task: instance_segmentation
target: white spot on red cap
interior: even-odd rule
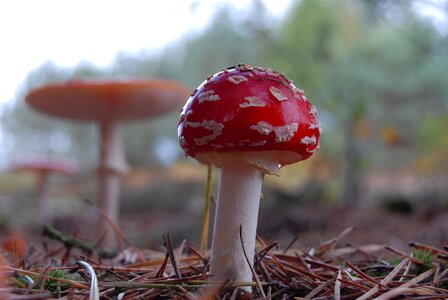
[[[253,147],[257,147],[265,145],[267,142],[266,140],[262,140],[257,142],[254,142],[248,139],[246,139],[238,142],[238,145],[243,147],[246,146]]]
[[[293,84],[291,84],[291,88],[295,96],[301,98],[307,98],[304,95],[304,91],[298,88]]]
[[[315,115],[319,112],[318,111],[316,107],[312,105],[309,113]]]
[[[219,95],[215,94],[215,91],[213,90],[210,90],[203,92],[198,95],[198,99],[199,103],[202,103],[206,101],[216,101],[220,100],[220,99]]]
[[[290,141],[294,136],[298,129],[298,124],[297,122],[293,122],[284,126],[279,126],[274,128],[274,129],[276,136],[276,141],[277,143]]]
[[[318,129],[319,128],[319,124],[315,123],[311,123],[313,124],[310,124],[308,129],[312,130],[313,129]]]
[[[232,111],[229,111],[229,112],[225,114],[222,121],[224,122],[222,123],[225,123],[231,121],[236,117],[236,113]]]
[[[221,135],[224,125],[215,121],[211,120],[204,120],[201,122],[185,122],[185,126],[188,126],[194,128],[203,128],[212,132],[208,135],[198,138],[193,138],[194,142],[197,146],[201,146],[205,145],[209,142],[212,141]]]
[[[288,99],[282,92],[282,91],[275,87],[271,86],[269,90],[270,90],[270,92],[277,100],[281,101],[288,100]]]
[[[232,75],[234,76],[230,76],[226,79],[228,80],[232,83],[236,85],[237,85],[248,80],[245,76],[241,75]]]
[[[243,99],[247,102],[242,103],[239,105],[241,108],[254,107],[262,107],[266,106],[266,104],[265,102],[258,99],[258,97],[254,96],[248,96]]]
[[[261,140],[263,141],[249,143],[248,146],[255,147],[257,147],[265,145],[268,142],[265,140]]]
[[[275,136],[275,139],[276,143],[286,142],[291,140],[294,136],[298,129],[298,124],[297,122],[293,122],[289,124],[282,126],[275,126],[269,123],[264,121],[260,121],[255,125],[250,126],[250,130],[251,129],[255,130],[264,135],[268,135],[273,132],[274,132]]]
[[[186,108],[183,108],[181,113],[180,116],[179,120],[178,125],[183,122],[187,120],[188,116],[192,114],[194,112],[191,110],[184,112],[184,109]]]
[[[210,144],[211,147],[215,150],[221,149],[225,147],[223,145],[215,144]]]
[[[312,149],[307,148],[306,151],[309,153],[313,153],[317,151],[320,147],[319,143],[317,146]]]
[[[264,121],[260,121],[255,125],[250,126],[250,130],[251,129],[255,130],[262,134],[267,135],[269,135],[273,130],[273,128],[274,126]]]
[[[311,145],[316,144],[317,140],[316,142],[316,138],[313,134],[313,136],[307,136],[303,137],[300,141],[301,143],[307,145]]]
[[[179,144],[182,146],[186,146],[187,144],[184,136],[180,136],[179,139]]]
[[[312,123],[309,125],[309,129],[311,130],[314,129],[318,129],[320,134],[322,134],[322,128],[319,121],[317,120],[316,119],[316,123]]]

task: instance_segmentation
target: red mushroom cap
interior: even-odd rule
[[[225,153],[235,154],[240,156],[269,173],[275,173],[278,167],[309,158],[318,147],[320,132],[319,122],[316,116],[317,110],[304,95],[303,91],[299,89],[283,75],[277,72],[267,69],[245,65],[239,65],[220,72],[210,77],[197,88],[188,100],[181,113],[178,128],[179,143],[187,155],[195,158],[202,163],[219,165],[219,155]],[[258,155],[257,161],[250,158],[255,151]],[[265,164],[265,160],[274,162],[274,167]]]
[[[156,79],[150,80],[84,81],[79,80],[62,83],[49,84],[31,91],[26,97],[26,101],[35,109],[51,115],[74,120],[87,121],[98,121],[103,119],[126,120],[135,120],[160,115],[171,111],[179,107],[188,93],[187,88],[175,81]]]

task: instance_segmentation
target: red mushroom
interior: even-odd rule
[[[218,280],[233,279],[237,282],[252,282],[251,264],[253,264],[258,213],[262,182],[264,174],[277,174],[282,166],[294,163],[309,158],[318,147],[320,132],[316,109],[298,88],[282,74],[268,69],[246,65],[239,65],[220,72],[210,77],[195,90],[183,108],[178,125],[179,142],[185,153],[204,164],[216,166],[222,168],[219,186],[211,253],[211,272]],[[249,263],[247,262],[242,247],[243,240]],[[242,242],[240,236],[240,226],[242,230]]]
[[[16,234],[12,234],[2,239],[1,248],[3,250],[10,253],[11,254],[15,257],[22,257],[25,255],[27,248],[27,244],[24,239],[20,235]]]
[[[73,160],[65,158],[53,158],[31,157],[33,158],[24,159],[20,161],[17,161],[12,164],[11,169],[15,171],[30,171],[36,174],[38,202],[38,217],[39,223],[44,224],[50,221],[51,217],[51,199],[48,190],[49,187],[48,182],[48,176],[52,173],[59,173],[67,175],[74,175],[78,170],[78,164]]]
[[[127,171],[128,165],[125,158],[121,134],[119,130],[119,122],[154,117],[165,114],[181,107],[184,98],[188,93],[186,88],[181,84],[167,80],[130,80],[126,81],[75,81],[59,84],[51,84],[32,91],[27,95],[26,99],[30,106],[47,114],[78,121],[93,121],[99,124],[101,140],[100,144],[99,181],[99,207],[103,209],[113,222],[117,222],[119,213],[119,200],[121,175]],[[115,243],[111,228],[103,219],[100,227],[101,233],[105,233],[105,246],[114,247]]]

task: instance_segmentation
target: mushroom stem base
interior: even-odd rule
[[[104,235],[103,246],[111,249],[115,249],[117,245],[116,235],[113,229],[114,225],[116,226],[119,218],[119,214],[121,183],[121,176],[115,173],[103,171],[100,177],[99,203],[98,204],[99,208],[102,209],[106,216],[100,216],[99,232]],[[110,224],[111,221],[114,224]]]
[[[39,224],[44,225],[50,222],[52,217],[52,203],[49,192],[48,180],[48,176],[47,172],[42,172],[42,171],[37,174],[37,182],[38,204],[38,220]]]
[[[99,180],[99,200],[98,204],[100,209],[102,209],[112,223],[117,225],[119,217],[119,205],[121,185],[121,174],[123,174],[129,169],[125,157],[121,131],[118,124],[112,120],[103,120],[100,124],[100,136],[101,134],[100,151]],[[100,222],[100,233],[105,235],[103,245],[108,248],[114,249],[117,245],[112,226],[109,221],[102,215]]]
[[[263,177],[263,172],[257,168],[239,159],[226,159],[226,163],[223,163],[220,180],[217,204],[216,209],[211,258],[211,274],[215,275],[214,279],[219,281],[228,279],[235,280],[235,282],[252,282],[252,276],[251,267],[253,264],[258,214],[260,199]],[[247,260],[243,251],[243,244],[247,256]],[[242,235],[240,239],[240,226],[242,230]],[[249,286],[246,290],[250,290]]]

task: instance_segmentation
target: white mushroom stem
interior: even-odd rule
[[[107,215],[112,222],[117,223],[119,214],[119,202],[121,187],[121,175],[129,169],[125,158],[121,132],[117,123],[110,120],[105,120],[100,123],[100,155],[99,178],[99,200],[98,205]],[[107,220],[101,217],[99,232],[105,234],[104,242],[104,246],[114,248],[116,244],[114,233],[111,226]]]
[[[125,152],[122,139],[122,136],[119,124],[113,120],[105,120],[100,123],[100,165],[100,169],[104,169],[111,172],[120,173],[125,173],[128,169],[128,164],[125,157]]]
[[[38,216],[40,224],[45,224],[50,221],[51,211],[50,211],[52,206],[50,197],[48,189],[49,189],[47,182],[49,173],[46,171],[37,171],[37,181],[36,186],[37,184],[38,204]]]
[[[256,167],[236,158],[226,158],[222,164],[215,218],[211,258],[211,274],[215,276],[214,279],[220,281],[228,279],[238,282],[252,282],[252,277],[251,267],[253,264],[255,249],[256,231],[263,176],[264,173]],[[242,229],[242,238],[247,258],[245,257],[240,236],[240,226]],[[251,290],[248,286],[247,290]]]

